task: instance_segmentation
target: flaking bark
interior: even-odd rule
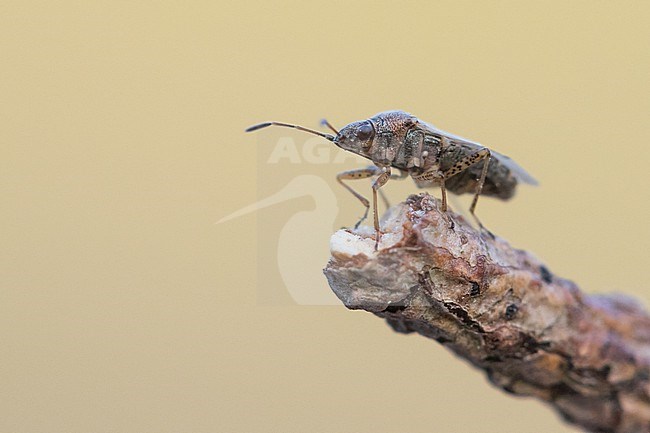
[[[383,236],[378,251],[374,251],[374,230],[338,230],[331,239],[331,258],[325,270],[330,286],[347,308],[369,311],[386,320],[395,331],[405,333],[415,332],[435,340],[484,371],[493,384],[512,394],[534,397],[549,403],[568,421],[594,432],[650,432],[650,317],[633,299],[620,295],[590,295],[582,293],[573,282],[555,276],[533,255],[525,251],[514,249],[504,240],[474,229],[462,218],[450,212],[441,213],[438,201],[425,194],[409,197],[406,202],[392,208],[382,223]]]

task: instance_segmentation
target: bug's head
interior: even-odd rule
[[[341,129],[333,140],[336,145],[341,148],[360,155],[365,156],[372,145],[375,135],[375,130],[371,122],[367,120],[354,122]]]
[[[267,122],[252,126],[246,129],[246,132],[250,132],[270,126],[279,126],[292,128],[320,136],[332,142],[342,149],[355,153],[359,155],[368,157],[368,150],[371,146],[375,135],[375,131],[371,122],[367,120],[351,123],[338,131],[327,121],[323,119],[322,124],[330,128],[336,135],[324,133],[297,125],[280,122]]]

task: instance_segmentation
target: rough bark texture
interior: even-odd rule
[[[513,248],[505,241],[488,233],[475,230],[459,216],[439,212],[439,202],[425,194],[410,197],[387,214],[382,224],[383,235],[378,251],[374,251],[374,231],[364,227],[358,230],[339,230],[331,239],[331,259],[325,270],[330,286],[347,308],[369,311],[386,320],[395,331],[406,333],[415,332],[435,340],[484,371],[493,384],[513,394],[533,397],[548,402],[569,421],[593,432],[650,432],[650,316],[633,300],[621,295],[586,295],[572,282],[555,276],[532,254]]]

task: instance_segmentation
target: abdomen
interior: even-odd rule
[[[484,186],[481,195],[490,196],[505,200],[511,198],[514,194],[518,181],[506,166],[500,163],[497,159],[493,157],[490,162]],[[445,183],[446,189],[458,195],[467,193],[471,194],[475,193],[485,160],[483,160],[471,166],[464,171],[447,179]],[[440,162],[440,169],[443,172],[465,156],[477,150],[459,146],[446,152]]]
[[[496,197],[503,200],[509,199],[514,195],[517,183],[516,178],[511,175],[510,171],[496,160],[492,158],[488,171],[481,195]],[[466,170],[446,180],[445,186],[450,191],[456,194],[475,193],[484,163],[480,162]]]

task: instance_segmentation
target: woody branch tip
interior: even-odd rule
[[[461,216],[442,212],[439,201],[426,194],[412,196],[386,213],[382,225],[383,236],[377,252],[374,247],[374,231],[366,227],[339,230],[331,238],[331,258],[324,271],[332,289],[347,308],[366,310],[384,319],[398,333],[417,333],[435,340],[485,373],[494,385],[512,394],[532,397],[548,403],[568,421],[588,431],[626,433],[650,431],[650,316],[634,300],[622,295],[587,295],[572,282],[554,275],[533,254],[513,248],[503,239],[473,228]]]

